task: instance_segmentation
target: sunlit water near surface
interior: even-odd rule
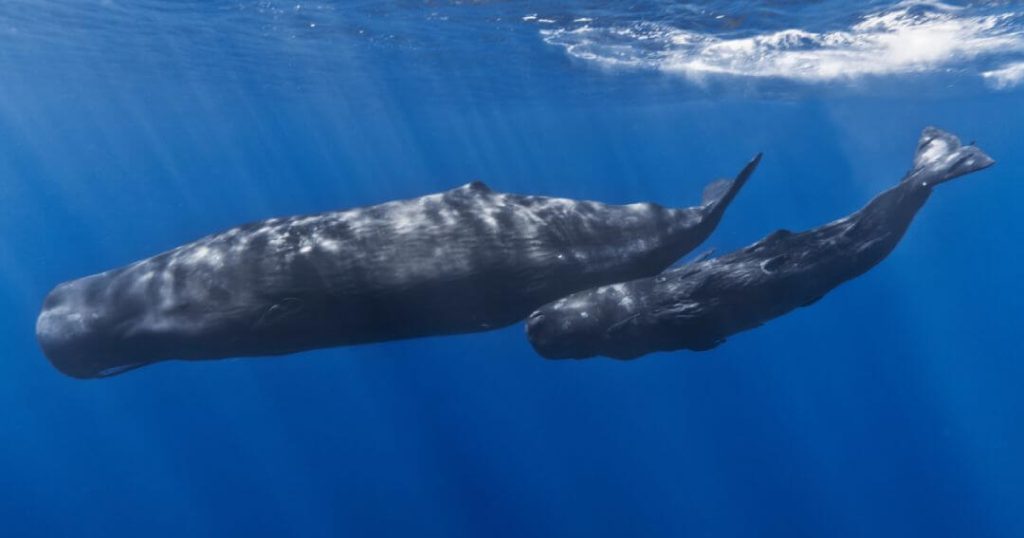
[[[7,1],[0,5],[0,311],[5,351],[0,368],[0,520],[5,536],[1023,536],[1024,519],[1024,367],[1019,342],[1024,311],[1020,201],[1024,192],[1024,7],[1021,3],[855,2],[279,2]],[[919,130],[932,123],[979,144],[999,162],[994,168],[939,187],[897,250],[881,265],[818,302],[704,353],[661,353],[633,361],[545,361],[531,351],[520,325],[488,333],[325,350],[279,358],[160,364],[94,383],[65,378],[50,366],[34,342],[33,327],[42,299],[56,283],[121,265],[246,221],[370,204],[435,192],[481,178],[496,190],[600,200],[691,205],[709,180],[732,175],[756,152],[765,151],[764,162],[706,245],[726,253],[780,228],[806,229],[847,214],[898,180],[909,167]]]

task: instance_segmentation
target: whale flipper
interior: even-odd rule
[[[923,131],[918,143],[913,163],[914,167],[907,177],[907,181],[917,181],[923,186],[933,186],[988,167],[994,164],[994,160],[973,144],[964,146],[956,136],[935,127],[927,127]]]
[[[149,364],[148,362],[139,362],[135,363],[116,366],[99,371],[95,376],[101,378],[106,377],[110,377],[136,369],[140,368]]]
[[[757,167],[763,154],[758,153],[741,171],[734,180],[722,179],[713,182],[706,186],[702,195],[702,205],[713,210],[722,210],[729,205]]]

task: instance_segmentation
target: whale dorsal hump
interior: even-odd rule
[[[777,246],[777,243],[781,242],[794,235],[794,233],[786,229],[778,229],[755,243],[744,248],[742,252],[757,252],[767,248],[772,248]]]
[[[457,191],[461,191],[469,193],[481,194],[485,194],[493,192],[491,188],[483,182],[479,180],[474,180],[455,189]]]
[[[794,233],[787,229],[779,229],[766,236],[761,242],[767,244],[784,240],[794,235]]]

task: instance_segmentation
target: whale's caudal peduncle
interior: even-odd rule
[[[210,359],[238,356],[275,355],[322,347],[487,330],[517,322],[540,305],[581,289],[656,274],[701,243],[713,230],[723,212],[758,164],[756,158],[734,179],[709,188],[701,206],[675,209],[648,203],[621,205],[494,192],[480,181],[440,193],[340,212],[271,219],[234,228],[118,269],[60,284],[46,298],[35,329],[44,353],[59,370],[76,377],[102,377],[165,359]]]
[[[791,310],[814,303],[836,286],[869,270],[892,251],[935,185],[992,165],[994,161],[974,145],[963,146],[955,136],[930,126],[922,133],[912,167],[902,181],[853,214],[801,234],[780,230],[748,247],[717,258],[702,260],[654,276],[575,293],[536,310],[527,320],[527,334],[533,346],[541,355],[551,358],[582,358],[598,355],[629,359],[657,351],[681,349],[706,350],[721,344],[728,336],[760,325]]]

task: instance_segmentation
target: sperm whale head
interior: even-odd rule
[[[70,376],[84,379],[107,377],[165,360],[195,360],[247,355],[272,355],[299,349],[309,335],[329,334],[335,327],[316,313],[304,315],[308,303],[293,295],[276,296],[265,287],[258,293],[239,293],[229,285],[238,278],[236,273],[215,274],[202,264],[167,264],[165,257],[63,283],[54,288],[45,299],[36,324],[36,338],[45,355],[58,370]]]
[[[531,314],[526,321],[526,330],[529,341],[536,351],[542,356],[549,359],[584,358],[597,354],[600,343],[604,338],[605,328],[597,311],[580,302],[570,304],[563,300],[545,306]]]
[[[107,377],[147,363],[132,357],[133,343],[125,330],[130,326],[131,308],[111,309],[106,300],[103,274],[85,278],[61,284],[48,293],[36,323],[36,337],[45,355],[58,370],[70,376],[78,378],[90,378]]]

